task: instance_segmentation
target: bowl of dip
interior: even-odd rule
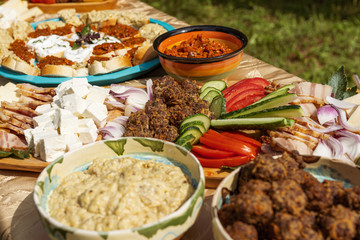
[[[173,143],[151,138],[130,137],[111,140],[99,141],[67,153],[53,162],[42,171],[37,180],[34,190],[34,201],[45,228],[51,239],[176,239],[181,237],[194,223],[198,215],[204,199],[205,178],[200,164],[193,154]]]
[[[212,25],[197,25],[177,29],[164,33],[154,40],[153,46],[159,57],[161,65],[168,74],[176,79],[180,80],[186,78],[192,79],[201,82],[212,80],[216,80],[225,79],[232,74],[241,62],[243,51],[247,44],[248,40],[245,34],[237,30],[228,27]]]

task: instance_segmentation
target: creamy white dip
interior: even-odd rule
[[[55,190],[51,194],[48,201],[48,210],[51,217],[64,224],[69,226],[88,230],[105,231],[125,229],[137,227],[141,225],[154,222],[175,211],[191,196],[194,190],[188,178],[179,167],[168,165],[150,160],[139,160],[127,157],[126,158],[98,159],[91,164],[88,170],[79,172],[75,172],[64,178]]]
[[[80,37],[76,34],[72,34],[71,36],[64,36],[54,35],[44,36],[40,36],[36,38],[32,38],[27,42],[27,46],[34,50],[36,54],[43,58],[47,56],[54,55],[61,53],[60,56],[72,61],[80,63],[89,59],[95,46],[100,45],[104,43],[113,43],[117,42],[121,43],[121,41],[114,37],[108,36],[93,40],[93,43],[89,44],[88,43],[82,44],[82,47],[74,50],[72,48],[69,41],[75,41]],[[118,52],[118,55],[124,55],[127,53],[127,49],[121,49],[121,52]]]

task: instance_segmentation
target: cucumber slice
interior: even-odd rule
[[[192,144],[196,144],[199,142],[200,138],[203,134],[199,128],[195,126],[190,126],[186,128],[182,131],[182,133],[178,138],[176,142],[176,143],[180,142],[181,143],[178,145],[184,146],[182,145],[181,145],[184,141],[189,142]],[[191,135],[195,138],[187,139],[186,137],[190,135]]]
[[[184,129],[185,129],[190,126],[195,126],[199,128],[202,133],[205,133],[207,131],[205,127],[203,122],[201,121],[191,121],[193,122],[188,122],[180,126],[179,131],[178,131],[180,135],[183,133]]]
[[[212,127],[216,129],[226,130],[239,129],[275,129],[281,127],[288,127],[293,125],[295,120],[279,117],[275,117],[277,118],[250,118],[228,119],[223,119],[211,120],[211,127]]]
[[[241,118],[262,118],[277,117],[294,118],[299,117],[303,117],[304,113],[300,105],[285,105],[279,107],[261,110],[262,111],[255,112],[248,114],[240,116],[238,117]]]
[[[211,91],[215,91],[219,93],[219,95],[222,95],[221,91],[220,91],[217,89],[213,87],[207,87],[204,91],[200,93],[199,97],[202,99]]]
[[[209,108],[211,112],[213,112],[215,114],[216,118],[218,118],[222,115],[226,113],[226,99],[222,96],[216,96],[212,101]]]
[[[10,152],[0,151],[0,158],[2,158],[10,156],[12,153],[13,152]]]
[[[212,87],[220,91],[223,91],[226,87],[227,89],[227,85],[225,81],[219,80],[212,80],[214,81],[209,81],[204,83],[200,90],[200,92],[203,92],[206,88],[211,87]]]
[[[188,143],[192,144],[191,143],[192,140],[193,142],[195,138],[192,134],[188,134],[188,135],[181,137],[183,138],[178,138],[175,143],[178,145],[183,146],[184,146]]]
[[[180,128],[185,124],[189,122],[199,121],[203,122],[203,124],[205,128],[206,132],[210,127],[210,119],[207,115],[199,113],[187,117],[183,119],[179,127]]]
[[[257,103],[268,99],[273,98],[277,96],[283,95],[288,93],[288,91],[296,86],[295,84],[288,84],[290,85],[286,85],[272,92],[256,102]]]
[[[210,90],[203,98],[203,100],[207,101],[207,102],[211,103],[215,97],[220,96],[222,96],[222,94],[217,91],[213,90]]]
[[[224,119],[233,118],[237,118],[241,116],[266,109],[273,108],[287,104],[297,98],[297,94],[287,94],[289,93],[271,98],[263,101],[257,102],[246,107],[235,111],[230,112],[221,116],[221,118],[226,118]]]

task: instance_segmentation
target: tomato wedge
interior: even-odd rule
[[[249,96],[244,99],[238,101],[232,105],[231,109],[230,109],[226,112],[235,111],[241,109],[247,106],[252,104],[261,99],[266,95],[263,94],[261,95],[255,95]]]
[[[236,154],[233,152],[223,151],[221,150],[210,148],[204,145],[193,145],[192,149],[191,151],[203,157],[210,158],[224,158],[233,156]]]
[[[227,101],[227,102],[229,101],[238,94],[239,94],[244,91],[246,91],[252,89],[264,89],[260,86],[252,83],[243,83],[245,84],[241,84],[235,88],[234,88],[226,94],[225,93],[224,97]]]
[[[250,137],[249,137],[242,133],[238,132],[222,132],[221,134],[225,136],[239,140],[245,142],[249,143],[254,146],[257,147],[261,147],[262,145],[262,143]]]
[[[236,139],[232,139],[228,137],[224,136],[217,132],[213,130],[209,130],[207,133],[203,134],[204,135],[200,138],[200,142],[205,145],[219,150],[228,151],[233,152],[239,155],[244,155],[252,157],[250,158],[255,158],[257,154],[257,148],[250,144]]]
[[[225,95],[230,91],[240,85],[246,83],[250,83],[258,85],[262,87],[263,88],[270,85],[270,82],[263,78],[246,78],[248,79],[244,79],[227,88],[222,91],[223,95]]]
[[[234,156],[225,158],[213,159],[208,159],[198,156],[197,157],[197,158],[202,166],[204,167],[213,168],[220,168],[223,166],[234,167],[242,165],[246,163],[250,160],[250,157],[248,156]]]
[[[227,109],[231,109],[233,105],[239,101],[242,101],[247,98],[253,96],[260,95],[264,95],[265,91],[263,88],[258,88],[256,89],[251,89],[241,92],[228,101],[226,103],[226,107]]]

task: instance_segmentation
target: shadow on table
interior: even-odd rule
[[[47,234],[43,226],[38,213],[36,209],[36,206],[33,199],[33,193],[31,193],[23,200],[16,210],[12,219],[10,232],[11,234],[12,240],[30,240],[34,239],[39,240],[46,240],[50,239]]]

